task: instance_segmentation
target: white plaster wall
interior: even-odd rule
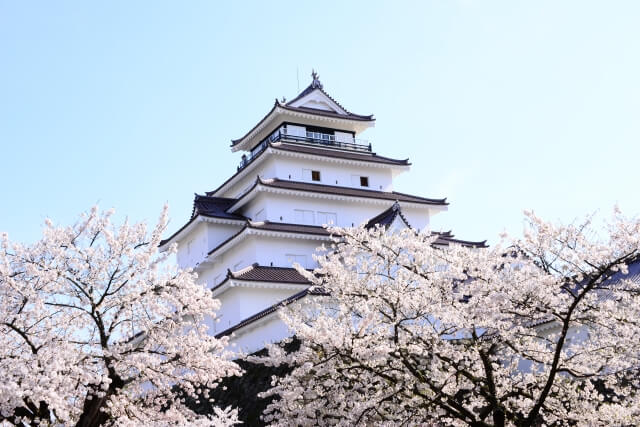
[[[354,183],[353,176],[367,176],[369,180],[369,187],[363,188],[386,191],[393,191],[393,178],[402,171],[385,166],[374,166],[365,164],[359,165],[348,165],[341,163],[336,163],[330,160],[331,152],[327,149],[328,159],[302,159],[295,157],[288,157],[282,154],[268,155],[260,159],[245,176],[217,196],[236,198],[243,194],[255,182],[257,175],[264,179],[275,178],[286,180],[305,181],[302,169],[317,170],[321,172],[321,184],[333,185],[362,188],[358,182]],[[345,133],[341,139],[346,141],[351,135]]]
[[[200,279],[209,289],[221,282],[226,276],[228,268],[233,271],[249,266],[254,263],[256,258],[255,245],[251,243],[251,239],[244,239],[230,250],[223,253],[219,256],[213,259],[213,263],[208,263],[204,269],[199,272]]]
[[[312,259],[312,255],[323,242],[318,240],[289,239],[277,238],[267,238],[263,236],[253,236],[252,243],[255,247],[256,261],[261,265],[269,266],[272,262],[274,266],[292,267],[292,263],[291,259],[288,255],[292,254],[297,255],[306,255],[306,264],[302,266],[308,269],[312,269],[317,267],[317,263]]]
[[[252,353],[264,348],[266,343],[274,343],[283,340],[291,335],[288,328],[280,318],[276,312],[252,325],[249,325],[236,333],[230,340],[230,348],[235,351],[247,353]]]
[[[240,231],[241,225],[231,225],[206,222],[200,222],[186,235],[178,241],[177,261],[180,268],[193,268],[204,260],[208,252],[230,236]]]
[[[393,179],[391,168],[373,167],[364,165],[360,166],[340,164],[319,160],[310,160],[295,158],[290,158],[277,155],[275,166],[275,176],[283,180],[304,181],[313,182],[303,174],[303,170],[316,170],[320,171],[321,181],[315,183],[338,186],[360,188],[383,191],[392,191],[393,187],[392,181]],[[369,179],[369,187],[361,187],[358,182],[354,183],[352,179],[353,175],[360,176],[367,176]]]
[[[208,236],[208,240],[207,253],[224,241],[228,239],[231,236],[237,233],[245,225],[243,224],[234,225],[226,224],[206,223]]]
[[[306,127],[304,126],[298,126],[289,124],[288,126],[287,124],[287,134],[294,136],[305,137],[306,137]]]
[[[317,267],[317,263],[313,260],[312,255],[323,242],[319,240],[295,239],[288,239],[254,235],[250,235],[229,250],[216,257],[213,264],[207,265],[207,268],[200,272],[200,281],[206,283],[207,287],[211,288],[221,282],[226,277],[227,269],[234,271],[234,266],[240,262],[240,269],[249,266],[256,262],[263,266],[292,267],[289,255],[305,255],[306,265],[303,267],[311,269]]]
[[[183,269],[186,268],[193,268],[198,263],[202,261],[207,252],[208,241],[208,237],[206,225],[202,222],[195,225],[191,231],[180,240],[178,242],[178,249],[177,256],[178,266]]]
[[[221,303],[221,307],[218,312],[219,322],[214,325],[214,333],[218,333],[235,325],[241,321],[303,290],[306,286],[301,284],[299,289],[281,289],[259,288],[253,288],[241,286],[231,288],[217,297]]]
[[[314,225],[324,225],[319,220],[318,212],[336,213],[337,225],[346,227],[355,226],[367,221],[392,206],[394,202],[390,200],[375,204],[316,198],[318,197],[303,197],[269,193],[261,193],[242,208],[242,213],[250,216],[263,209],[266,213],[266,219],[273,222],[300,223],[295,211],[305,210],[313,212]],[[430,212],[429,207],[423,208],[403,208],[403,212],[408,212],[407,218],[414,228],[421,229],[428,225]]]
[[[291,336],[291,332],[284,322],[280,319],[278,311],[245,327],[240,330],[236,331],[230,339],[230,346],[238,351],[246,353],[252,353],[264,348],[266,343],[275,343]],[[293,303],[293,307],[302,303],[302,300]],[[312,296],[308,296],[304,298],[315,298]]]
[[[352,135],[352,134],[344,132],[334,131],[336,141],[341,142],[354,143],[354,139]]]
[[[429,226],[430,222],[430,215],[422,209],[410,208],[402,208],[402,212],[409,223],[411,227],[417,230],[421,230],[425,229]],[[439,211],[434,211],[436,212],[431,212],[432,215]]]
[[[260,176],[263,178],[271,178],[275,177],[276,164],[276,159],[270,155],[265,155],[268,157],[259,159],[256,164],[242,179],[240,179],[222,193],[217,196],[222,197],[237,198],[253,185],[257,177]]]

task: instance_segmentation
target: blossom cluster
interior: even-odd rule
[[[281,316],[300,342],[299,350],[287,353],[281,345],[270,345],[268,357],[256,359],[270,365],[288,364],[293,368],[290,374],[273,380],[273,388],[263,395],[273,398],[264,420],[280,426],[294,420],[301,425],[433,424],[438,425],[636,425],[640,417],[639,371],[640,361],[640,284],[626,273],[640,254],[640,220],[625,218],[617,209],[604,232],[593,225],[590,217],[580,224],[560,225],[546,222],[529,211],[523,239],[504,239],[492,248],[476,249],[454,244],[444,247],[435,245],[437,236],[408,229],[392,232],[383,228],[331,228],[336,237],[331,250],[316,258],[320,266],[312,273],[299,269],[314,285],[326,291],[330,296],[307,298],[300,304],[281,310]]]
[[[5,234],[0,241],[0,410],[0,421],[16,424],[111,424],[122,425],[169,424],[232,425],[237,419],[236,411],[227,408],[205,417],[192,412],[185,403],[186,399],[207,398],[206,390],[216,386],[222,377],[241,373],[226,351],[227,341],[209,335],[205,322],[207,316],[214,318],[219,305],[208,290],[196,283],[196,274],[169,267],[167,261],[176,248],[158,254],[159,241],[167,223],[166,206],[158,223],[149,234],[145,223],[113,225],[111,211],[102,213],[96,208],[83,215],[74,226],[60,227],[47,220],[41,240],[31,245],[12,243]]]

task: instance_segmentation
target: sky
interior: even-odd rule
[[[518,236],[522,230],[524,209],[531,209],[548,220],[570,222],[595,212],[608,216],[616,202],[629,217],[639,215],[640,101],[640,2],[538,1],[303,2],[299,1],[185,2],[137,1],[86,2],[0,1],[0,231],[6,231],[13,240],[28,242],[38,239],[45,217],[59,224],[72,224],[80,213],[97,204],[133,221],[155,222],[163,205],[169,202],[172,232],[189,219],[194,192],[211,191],[235,171],[241,154],[229,151],[230,140],[244,135],[272,107],[274,98],[292,98],[309,84],[311,69],[317,70],[325,90],[353,113],[376,115],[376,126],[362,134],[380,155],[410,159],[413,168],[396,179],[395,190],[427,197],[448,197],[449,211],[433,217],[433,228],[453,231],[460,238],[495,241],[502,230]]]

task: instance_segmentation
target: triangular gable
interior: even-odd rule
[[[395,216],[395,217],[391,223],[388,227],[388,232],[394,233],[395,232],[409,228],[411,228],[410,226],[404,217],[405,216],[400,214]]]
[[[299,108],[307,108],[328,111],[346,116],[349,114],[319,88],[314,88],[306,94],[286,104],[289,106]]]
[[[286,106],[297,108],[307,108],[326,111],[342,115],[349,115],[350,113],[342,107],[335,101],[323,90],[323,86],[317,73],[313,70],[312,75],[313,82],[295,98],[286,104]]]
[[[366,228],[372,228],[378,226],[386,228],[391,231],[395,231],[407,228],[412,228],[402,212],[398,201],[395,201],[393,205],[378,215],[369,220],[365,225]]]

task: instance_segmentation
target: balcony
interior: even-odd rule
[[[371,152],[372,148],[371,144],[364,140],[353,138],[344,138],[347,140],[337,140],[335,135],[325,133],[306,131],[306,135],[288,133],[286,127],[281,127],[274,132],[255,147],[251,151],[249,155],[243,154],[240,164],[237,168],[238,172],[252,162],[259,154],[267,148],[268,144],[279,141],[286,142],[293,142],[308,145],[322,146],[326,147],[352,151]]]

